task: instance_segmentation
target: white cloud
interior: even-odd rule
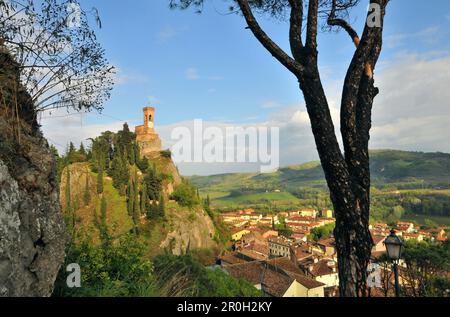
[[[186,79],[189,80],[193,81],[194,80],[198,80],[200,77],[196,68],[190,67],[192,68],[188,68],[185,72]]]
[[[436,43],[440,40],[440,28],[437,26],[430,26],[420,31],[412,33],[400,33],[391,35],[386,37],[386,43],[389,48],[393,48],[401,46],[411,41],[415,41],[415,42],[419,41],[425,44],[432,45]]]
[[[224,79],[222,76],[215,75],[213,76],[200,76],[199,71],[198,69],[194,67],[189,67],[191,68],[186,69],[185,74],[187,80],[195,80],[204,79],[210,81],[220,81]]]
[[[69,142],[73,142],[77,147],[82,141],[85,145],[90,143],[87,139],[96,137],[105,131],[110,131],[115,132],[121,129],[124,122],[119,120],[103,124],[86,124],[84,123],[88,117],[94,115],[94,113],[69,113],[65,110],[59,109],[60,110],[52,111],[51,116],[48,112],[43,114],[40,122],[42,126],[42,130],[48,141],[56,147],[60,153],[64,153],[66,147]]]
[[[274,100],[267,100],[266,102],[265,100],[261,106],[261,108],[265,109],[269,109],[278,108],[281,106],[280,103]]]
[[[171,26],[167,26],[161,30],[158,34],[159,39],[165,41],[171,39],[177,35],[177,31],[172,27]]]
[[[116,72],[115,76],[114,81],[116,85],[125,85],[131,83],[143,83],[148,82],[148,77],[145,75],[139,73],[126,71],[118,67],[116,67]]]

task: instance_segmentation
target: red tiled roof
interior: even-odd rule
[[[237,264],[224,267],[224,268],[233,278],[244,279],[253,285],[264,284],[264,291],[273,296],[282,297],[286,292],[295,280],[306,288],[311,289],[325,285],[324,284],[311,279],[301,274],[290,272],[286,272],[280,268],[276,269],[269,265],[266,269],[264,264],[255,260],[254,262],[250,262],[241,264]]]
[[[330,262],[335,262],[333,260],[329,259],[323,259],[312,265],[312,270],[309,271],[312,275],[316,277],[319,276],[327,275],[336,273],[337,272],[332,270],[334,269],[327,264]],[[334,267],[336,264],[334,263]]]
[[[233,264],[244,263],[249,262],[237,257],[237,252],[232,252],[234,253],[226,253],[219,258],[222,262],[226,262],[228,265]]]

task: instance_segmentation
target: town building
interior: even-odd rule
[[[273,238],[269,239],[268,243],[269,247],[269,257],[286,257],[290,258],[291,256],[291,247],[294,243],[292,241],[284,237],[276,237],[278,238]]]

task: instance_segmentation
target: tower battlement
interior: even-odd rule
[[[144,124],[136,127],[135,129],[136,139],[140,149],[141,156],[145,156],[153,152],[157,152],[161,151],[161,141],[158,135],[155,130],[155,107],[144,107],[143,110],[144,118],[143,119]]]

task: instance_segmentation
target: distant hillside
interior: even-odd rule
[[[201,177],[195,176],[190,178],[193,184],[199,187],[202,195],[209,195],[216,207],[231,208],[244,206],[251,206],[258,209],[266,210],[273,207],[279,210],[303,206],[308,206],[316,208],[330,207],[324,175],[319,162],[309,162],[309,163],[281,168],[276,172],[267,174],[249,173],[226,174]],[[438,194],[439,206],[438,211],[431,212],[437,215],[443,215],[447,209],[447,199],[450,186],[450,154],[442,153],[433,153],[411,152],[392,150],[376,150],[371,152],[371,159],[372,185],[374,189],[374,200],[377,204],[377,210],[385,209],[386,204],[382,198],[400,191],[404,193],[416,190],[421,194],[414,196],[424,201]],[[388,197],[391,211],[397,205],[405,204],[401,197],[394,198]],[[428,202],[423,213],[427,213],[433,203]],[[425,198],[421,196],[426,193],[432,195]],[[390,214],[389,209],[385,214]]]
[[[433,153],[411,152],[392,150],[376,150],[371,152],[371,169],[373,186],[381,188],[391,186],[399,188],[430,188],[437,187],[450,188],[450,154],[444,153]],[[227,174],[207,176],[191,176],[192,183],[202,189],[231,190],[239,188],[260,189],[283,189],[300,186],[313,187],[321,187],[325,186],[324,174],[319,162],[311,162],[303,164],[280,168],[277,172],[268,174],[246,173]]]

